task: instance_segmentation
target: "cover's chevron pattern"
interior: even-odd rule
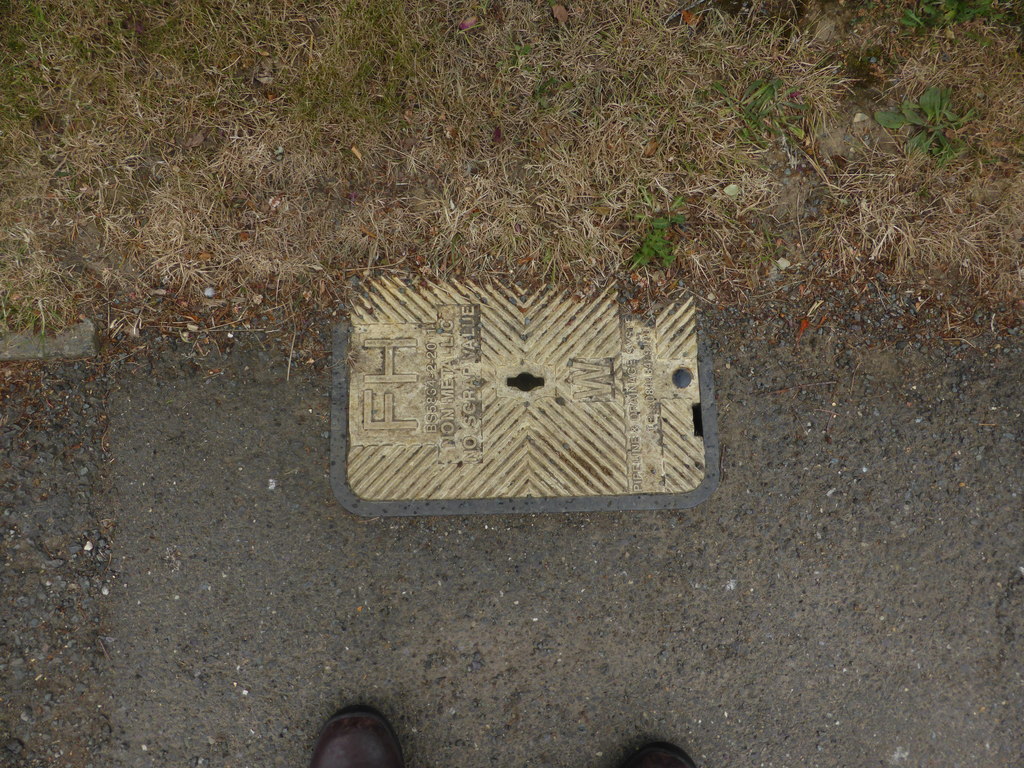
[[[671,306],[661,313],[656,320],[657,348],[658,356],[667,359],[695,359],[697,355],[696,314],[692,299]]]
[[[446,283],[411,287],[392,279],[370,282],[353,307],[349,368],[349,426],[348,479],[354,493],[366,500],[440,499],[514,497],[566,497],[651,493],[679,494],[695,489],[704,478],[702,438],[694,434],[693,407],[699,400],[695,311],[691,300],[671,305],[651,325],[624,315],[611,292],[584,303],[551,289],[521,294],[499,284]],[[509,381],[522,372],[544,380],[544,384],[523,392]],[[673,383],[673,374],[683,368],[690,377],[689,384]]]

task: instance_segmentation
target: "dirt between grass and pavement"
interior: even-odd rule
[[[1021,340],[1002,336],[950,344],[866,343],[857,330],[811,327],[796,341],[792,319],[719,310],[705,315],[714,355],[723,455],[721,488],[703,506],[686,512],[372,520],[349,517],[333,500],[328,480],[328,358],[289,368],[287,345],[246,333],[217,353],[166,336],[146,338],[146,352],[96,363],[48,363],[32,368],[33,386],[5,392],[0,486],[5,580],[0,675],[4,760],[15,766],[279,766],[304,764],[321,720],[341,704],[368,700],[393,717],[412,766],[536,765],[610,768],[644,738],[673,739],[691,750],[701,766],[1015,766],[1024,755],[1024,548],[1024,401]],[[859,326],[877,338],[886,314],[863,312]]]

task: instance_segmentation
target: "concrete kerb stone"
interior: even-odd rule
[[[0,361],[24,361],[50,359],[71,359],[95,356],[99,350],[99,340],[97,330],[93,321],[86,319],[55,337],[48,337],[38,334],[16,333],[0,336]]]

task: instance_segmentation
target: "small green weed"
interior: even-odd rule
[[[904,101],[899,111],[879,111],[875,113],[875,120],[886,129],[898,130],[909,124],[917,129],[907,142],[907,149],[914,152],[925,152],[935,157],[944,165],[963,151],[966,144],[955,135],[955,131],[964,126],[975,115],[972,109],[962,116],[956,115],[950,104],[951,90],[932,86],[925,90],[917,102]]]
[[[544,77],[545,73],[541,72],[542,79],[538,81],[533,90],[533,97],[538,107],[543,110],[551,108],[555,98],[559,92],[568,88],[570,84],[566,82],[557,76],[550,76]]]
[[[638,268],[654,263],[667,268],[674,264],[676,257],[676,246],[681,235],[681,228],[686,224],[686,217],[681,214],[666,214],[650,219],[648,232],[630,262],[631,267]]]
[[[806,105],[796,100],[797,93],[786,87],[780,78],[756,80],[749,85],[740,99],[731,97],[722,83],[713,83],[712,86],[740,116],[743,122],[739,135],[742,139],[756,145],[763,146],[767,139],[774,137],[787,137],[800,141],[806,136],[802,124]]]
[[[943,27],[980,18],[985,18],[996,21],[1001,20],[1006,17],[998,8],[997,0],[921,0],[916,7],[906,9],[901,20],[904,25],[915,28],[936,27]]]
[[[533,68],[529,65],[529,60],[533,49],[531,45],[527,43],[521,44],[513,44],[512,52],[509,58],[502,62],[501,68],[506,71],[521,70],[528,71]]]

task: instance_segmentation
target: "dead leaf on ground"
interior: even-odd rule
[[[363,160],[363,156],[361,152],[356,145],[351,145],[350,150],[357,160],[361,161]]]
[[[551,7],[552,16],[561,24],[566,24],[569,16],[568,12],[564,5],[560,4],[556,4]]]
[[[650,158],[656,153],[660,145],[658,139],[652,138],[647,143],[641,155],[645,158]]]
[[[682,25],[686,25],[692,32],[701,23],[701,16],[693,13],[686,9],[681,9],[672,13],[666,20],[666,25],[670,27],[674,27]]]

